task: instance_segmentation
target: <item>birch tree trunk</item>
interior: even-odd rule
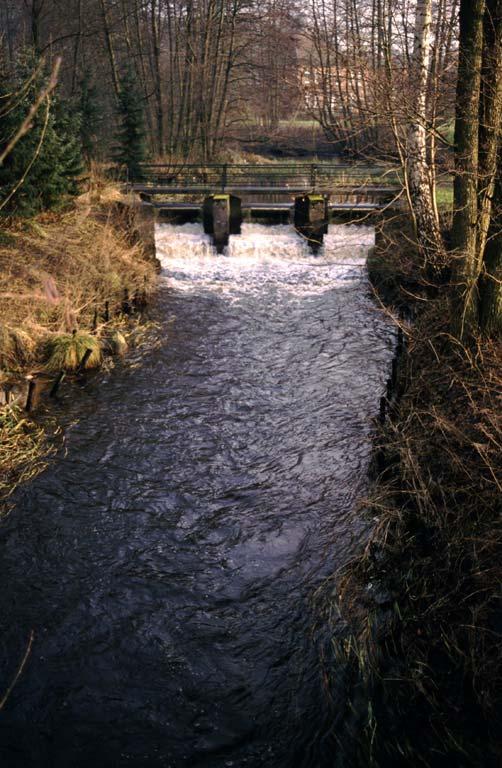
[[[416,7],[414,46],[411,65],[411,77],[414,96],[415,113],[411,115],[407,138],[406,172],[411,203],[418,241],[424,254],[426,264],[438,268],[442,262],[443,246],[431,185],[431,179],[427,159],[427,101],[431,44],[432,0],[418,0]]]
[[[480,309],[480,323],[483,333],[490,336],[501,335],[502,331],[502,148],[499,148],[499,154],[498,173],[495,186],[491,224],[484,253],[483,270],[479,283]]]
[[[500,335],[502,331],[502,0],[486,0],[486,6],[484,22],[484,43],[481,90],[480,161],[480,171],[478,187],[479,210],[478,241],[477,250],[483,257],[478,287],[479,295],[479,315],[481,330],[487,335]]]

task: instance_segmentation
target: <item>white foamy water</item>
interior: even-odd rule
[[[324,292],[337,284],[359,281],[365,277],[365,267],[368,251],[374,244],[374,227],[358,225],[331,225],[318,254],[314,255],[305,240],[289,225],[243,224],[241,235],[231,236],[228,246],[223,254],[217,254],[208,235],[203,232],[202,224],[190,224],[181,225],[161,224],[156,229],[157,255],[171,286],[182,291],[211,290],[236,298],[243,293],[256,292],[263,285],[273,283],[296,295],[310,295]]]

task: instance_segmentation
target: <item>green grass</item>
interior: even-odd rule
[[[448,142],[453,145],[454,141],[455,122],[454,118],[452,118],[438,127],[438,131],[444,139]]]
[[[280,119],[276,130],[280,130],[280,128],[305,128],[322,130],[320,124],[315,120],[311,118],[305,118],[297,117],[299,118]],[[262,122],[254,117],[250,117],[244,121],[244,126],[251,126],[266,129]]]
[[[444,210],[446,209],[451,210],[453,206],[453,188],[452,184],[438,186],[436,190],[436,201],[439,208]]]

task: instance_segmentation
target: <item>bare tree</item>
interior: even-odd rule
[[[415,114],[410,116],[407,140],[406,162],[405,166],[413,216],[418,240],[428,264],[438,266],[442,262],[443,245],[436,208],[433,199],[433,191],[427,157],[427,122],[428,116],[427,103],[431,52],[432,0],[417,0],[416,7],[414,46],[411,64],[411,75],[410,80],[416,100]]]
[[[477,328],[480,322],[486,332],[494,332],[500,328],[501,285],[500,280],[500,241],[498,228],[500,221],[500,164],[502,117],[502,0],[477,0],[473,3],[462,0],[460,15],[460,50],[457,92],[455,201],[453,241],[457,257],[455,275],[460,288],[461,306],[457,331],[461,337]]]

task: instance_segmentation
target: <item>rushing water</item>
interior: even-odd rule
[[[313,593],[327,575],[347,560],[366,531],[354,504],[365,489],[372,426],[391,356],[393,331],[370,297],[364,263],[374,235],[369,227],[331,227],[323,252],[315,258],[291,228],[245,225],[242,236],[232,238],[227,254],[217,257],[197,225],[158,228],[158,253],[165,271],[158,302],[161,327],[158,344],[126,362],[121,371],[94,376],[76,396],[74,388],[64,396],[65,448],[46,472],[18,493],[16,507],[0,527],[1,594],[0,697],[16,674],[32,629],[35,638],[29,660],[0,717],[0,764],[6,768],[119,768],[123,766],[288,768],[321,765],[318,731],[322,718],[322,699],[317,651],[311,639]]]

